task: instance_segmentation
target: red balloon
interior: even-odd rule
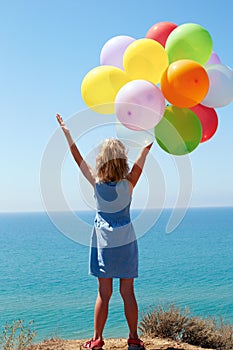
[[[163,46],[165,47],[166,41],[169,35],[177,26],[177,25],[171,22],[160,22],[155,24],[147,31],[146,38],[152,39],[158,42]]]
[[[201,143],[205,142],[211,138],[215,133],[217,129],[218,125],[218,117],[216,111],[212,108],[199,104],[189,109],[191,109],[195,114],[196,114],[200,121],[202,125],[202,136]]]

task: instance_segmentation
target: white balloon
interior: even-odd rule
[[[233,70],[229,67],[225,65],[221,64],[215,64],[211,65],[207,65],[206,69],[209,79],[209,83],[210,83],[208,92],[204,99],[202,100],[201,104],[208,107],[216,108],[225,106],[233,101]]]

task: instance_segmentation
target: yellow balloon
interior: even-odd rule
[[[154,40],[146,38],[136,40],[128,46],[124,54],[123,61],[124,68],[127,73],[132,80],[137,79],[142,79],[147,80],[155,84],[159,83],[162,75],[169,63],[167,53],[162,45],[158,42]]]
[[[123,85],[130,81],[129,77],[124,71],[119,68],[112,66],[104,65],[96,67],[88,72],[82,81],[81,90],[82,97],[87,106],[98,113],[103,114],[112,114],[115,112],[114,107],[114,102],[117,94]]]

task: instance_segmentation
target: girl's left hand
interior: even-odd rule
[[[56,116],[57,120],[59,124],[63,130],[64,131],[68,131],[68,129],[66,125],[63,120],[63,119],[60,114],[57,113]]]
[[[65,125],[64,124],[63,120],[60,114],[57,113],[56,116],[57,120],[60,125],[61,126]]]

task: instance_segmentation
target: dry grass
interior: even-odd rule
[[[18,321],[13,321],[10,325],[7,321],[6,323],[3,327],[2,333],[0,336],[0,349],[5,350],[25,350],[25,348],[29,346],[32,342],[32,341],[36,334],[36,332],[34,328],[34,322],[30,321],[28,325],[26,326],[24,322],[24,320],[16,320]]]
[[[221,321],[218,325],[215,319],[204,319],[190,315],[188,308],[183,310],[176,307],[173,305],[162,306],[158,306],[143,315],[139,328],[142,334],[146,336],[168,338],[178,341],[205,348],[224,350],[228,350],[233,349],[233,325],[228,325]]]

